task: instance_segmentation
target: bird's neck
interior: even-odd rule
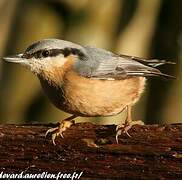
[[[46,68],[43,70],[37,75],[41,82],[42,81],[43,81],[52,86],[57,87],[61,87],[64,81],[64,77],[66,73],[72,69],[74,60],[72,58],[68,58],[68,59],[62,67],[58,66],[54,66],[50,68]]]
[[[40,81],[43,81],[52,86],[58,87],[61,86],[62,82],[63,82],[63,78],[65,73],[66,72],[61,69],[54,69],[47,71],[46,70],[42,71],[39,75],[38,73],[38,79],[39,77]]]

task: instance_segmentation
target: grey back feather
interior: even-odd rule
[[[123,57],[103,49],[96,48],[88,46],[85,47],[88,57],[88,59],[84,61],[80,62],[81,61],[77,61],[75,65],[75,70],[80,74],[86,77],[94,78],[99,79],[109,79],[107,80],[114,79],[124,79],[133,76],[141,76],[145,77],[150,76],[154,76],[173,77],[162,73],[157,69],[143,64],[134,60],[128,56],[127,57],[123,56]]]

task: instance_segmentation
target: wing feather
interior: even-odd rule
[[[87,51],[89,56],[89,60],[76,65],[78,70],[79,68],[79,73],[84,76],[92,78],[110,80],[119,79],[123,79],[128,78],[134,76],[140,76],[144,77],[155,76],[166,78],[175,78],[174,76],[168,75],[163,73],[155,67],[164,64],[174,64],[171,62],[169,62],[157,60],[148,60],[150,61],[141,58],[123,55],[117,55],[106,50],[97,48],[90,47],[86,46],[88,47],[85,47]]]

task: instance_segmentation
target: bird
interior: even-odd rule
[[[116,141],[118,144],[118,138],[123,132],[130,136],[128,132],[132,127],[134,125],[144,125],[143,121],[133,121],[131,113],[132,108],[140,98],[145,88],[147,78],[154,76],[170,79],[175,77],[161,72],[157,67],[164,64],[174,64],[173,62],[169,62],[164,60],[152,59],[147,60],[139,57],[117,54],[101,48],[80,45],[72,42],[58,39],[44,39],[35,42],[29,46],[27,48],[24,53],[2,58],[6,61],[16,63],[23,65],[37,76],[44,92],[52,103],[59,109],[72,115],[59,122],[58,126],[47,131],[45,135],[51,134],[51,138],[54,145],[56,145],[55,140],[58,136],[64,137],[63,134],[69,127],[75,123],[74,119],[79,116],[84,117],[97,117],[114,116],[126,110],[127,114],[125,121],[116,126]]]

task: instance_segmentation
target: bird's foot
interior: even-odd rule
[[[126,133],[128,137],[132,137],[131,136],[128,132],[132,127],[132,126],[137,125],[144,125],[144,122],[140,120],[135,121],[125,122],[126,123],[122,124],[117,125],[116,130],[116,141],[118,144],[118,135],[119,137],[122,133]]]
[[[52,137],[51,138],[54,145],[56,145],[55,141],[56,137],[62,136],[60,137],[64,138],[63,133],[64,132],[69,128],[71,128],[69,127],[75,123],[74,120],[64,120],[58,124],[60,125],[54,128],[52,128],[48,130],[47,131],[45,135],[46,138],[48,134],[51,134]]]

